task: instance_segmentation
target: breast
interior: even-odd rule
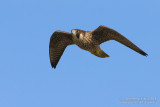
[[[94,41],[90,40],[92,39],[87,36],[83,36],[85,37],[81,38],[81,35],[79,39],[78,38],[74,38],[74,41],[76,45],[80,47],[80,48],[88,51],[91,50],[96,49],[94,48],[98,46],[97,45]]]

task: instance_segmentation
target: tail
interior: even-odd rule
[[[101,50],[96,50],[91,52],[93,55],[103,58],[109,57],[109,55],[107,55],[104,51],[100,49]]]

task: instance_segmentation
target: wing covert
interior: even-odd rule
[[[142,55],[147,56],[147,54],[142,50],[138,47],[125,37],[123,35],[116,31],[112,29],[102,25],[100,26],[96,29],[92,31],[91,31],[93,36],[93,40],[94,39],[100,44],[107,41],[111,40],[115,40],[130,48],[135,51]]]

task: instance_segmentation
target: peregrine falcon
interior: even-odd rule
[[[85,31],[78,29],[72,29],[71,33],[66,32],[57,30],[52,35],[50,39],[49,50],[50,60],[52,68],[53,66],[55,69],[65,49],[68,45],[72,45],[75,44],[80,48],[84,50],[88,51],[94,55],[99,56],[97,57],[105,58],[110,56],[104,52],[100,47],[100,44],[107,41],[111,40],[115,40],[128,47],[135,51],[144,56],[147,56],[147,54],[134,44],[125,37],[118,32],[112,29],[102,25],[100,25],[97,29],[90,31]]]

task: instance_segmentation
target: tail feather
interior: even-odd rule
[[[91,52],[93,55],[103,58],[109,57],[108,53],[107,55],[103,50],[98,50]]]

